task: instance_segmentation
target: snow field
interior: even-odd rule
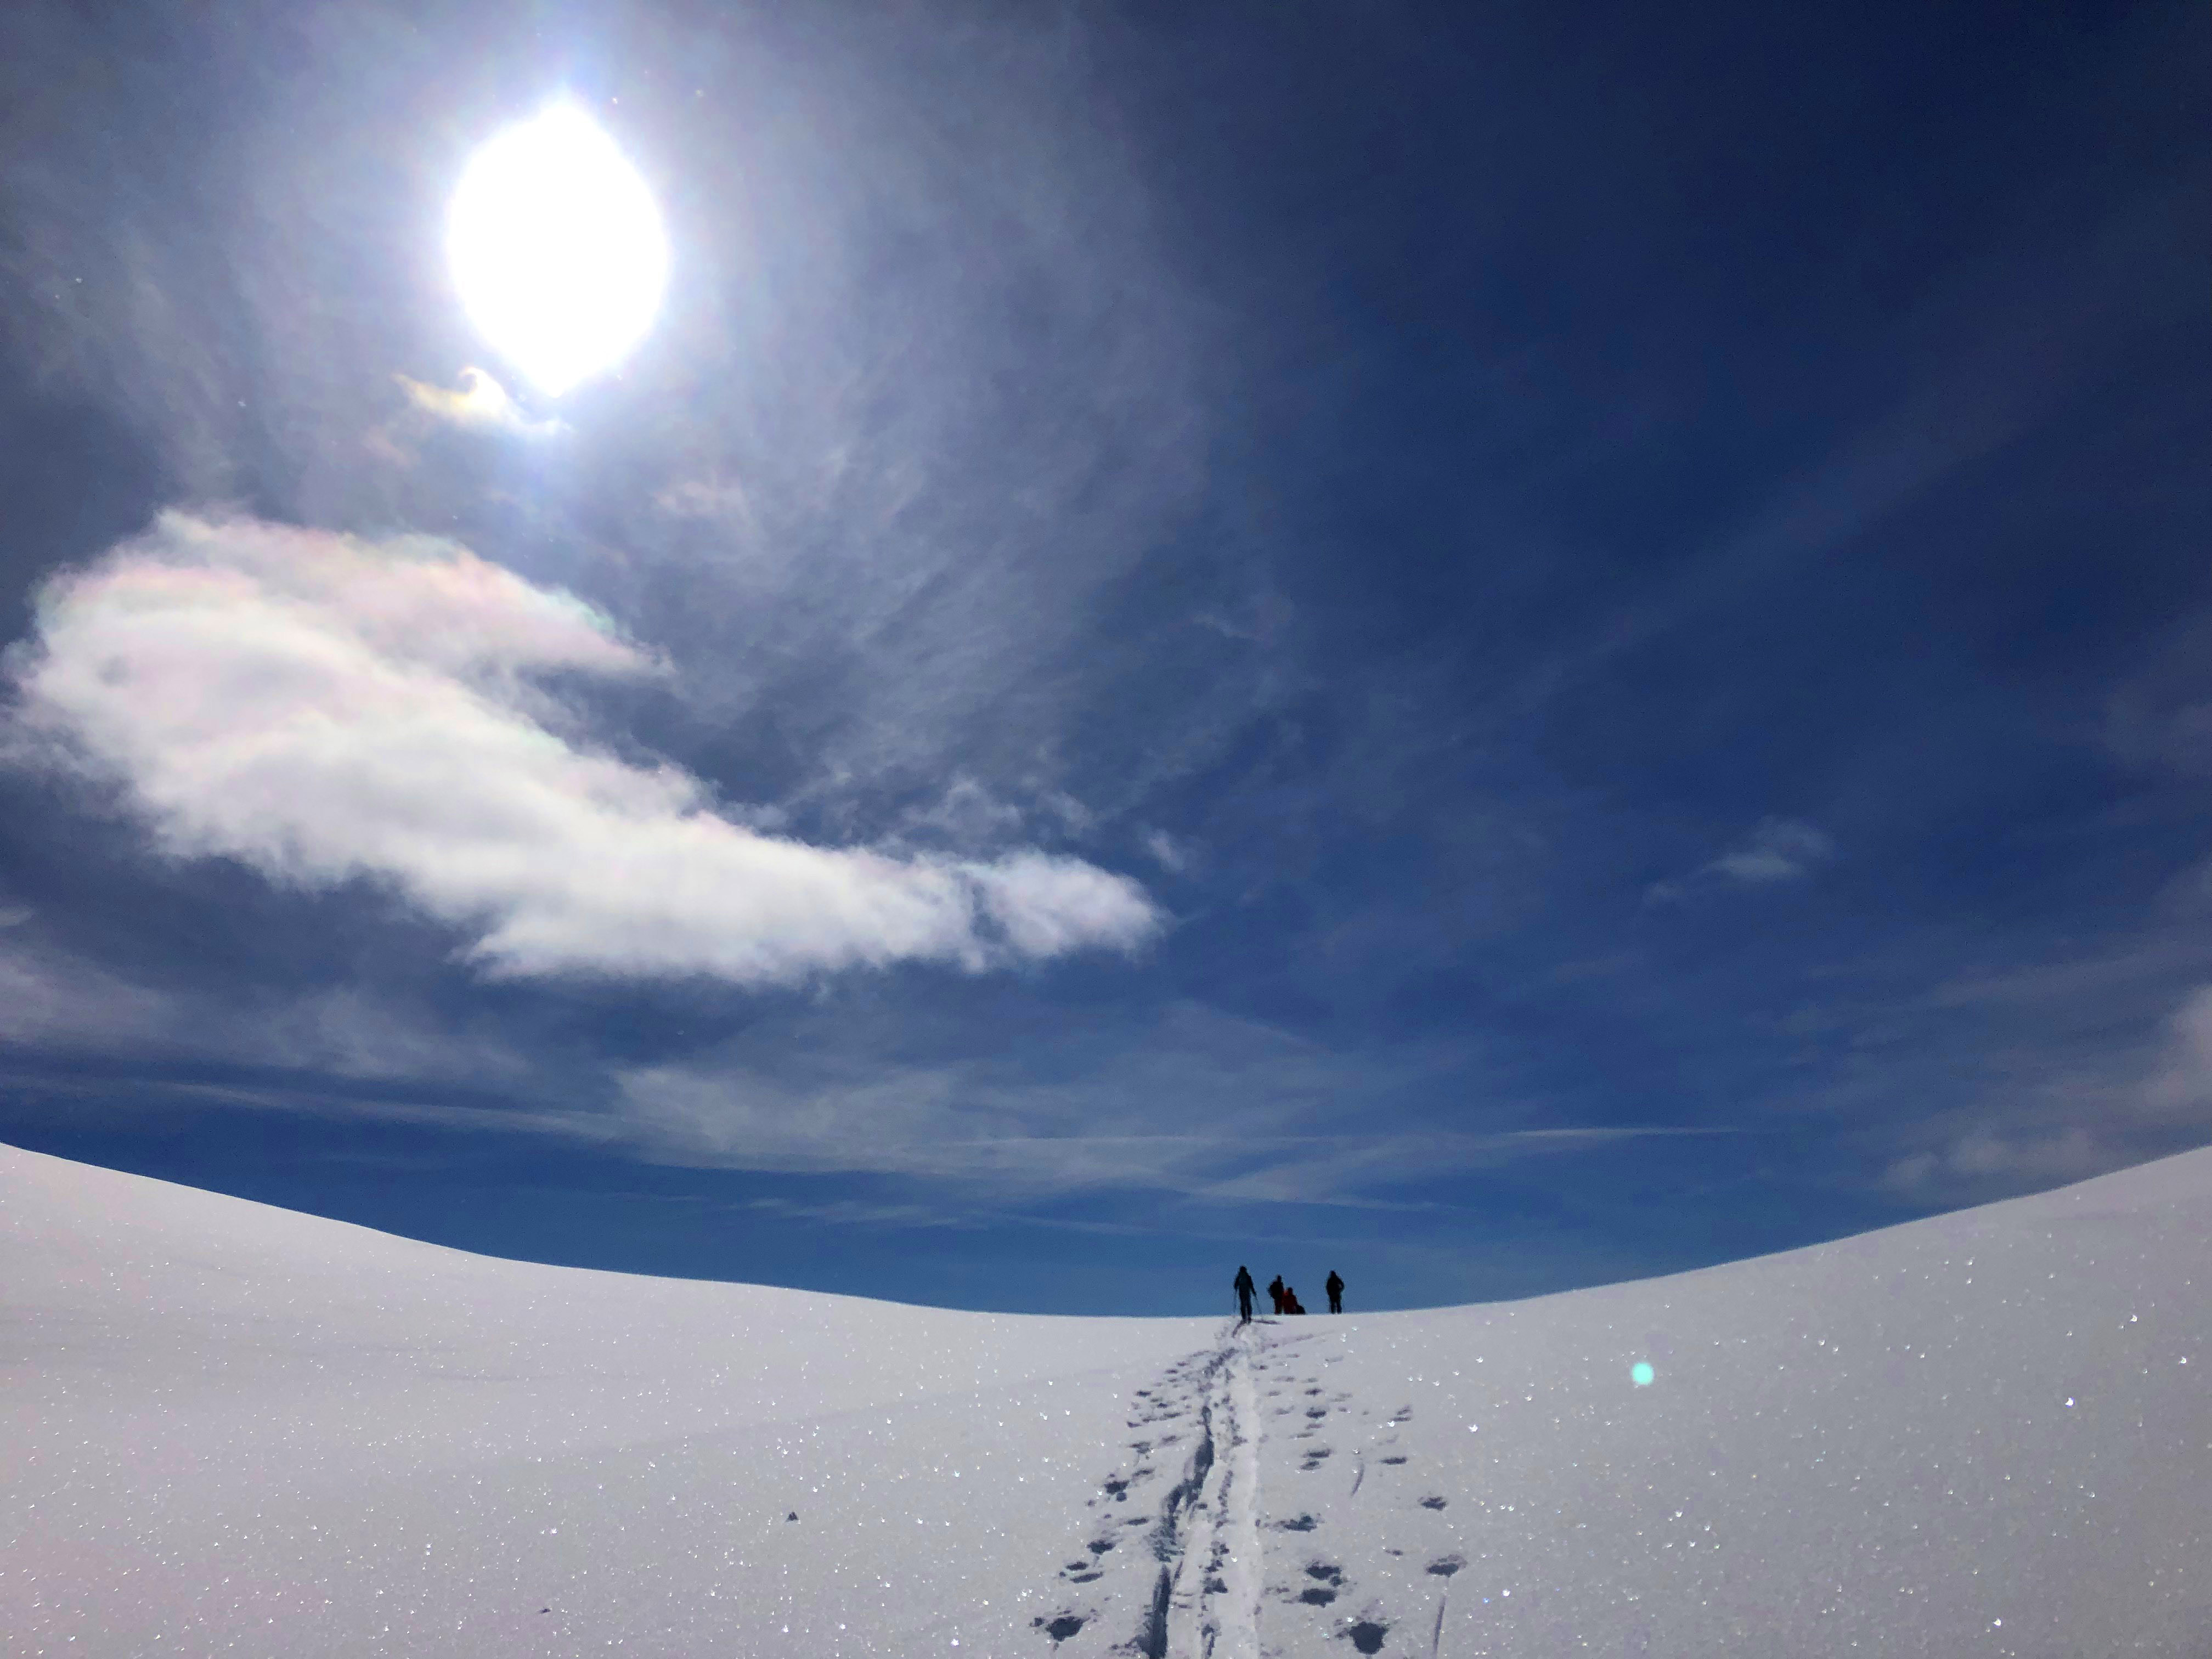
[[[1197,1322],[998,1318],[738,1285],[647,1279],[492,1261],[150,1181],[0,1148],[0,1652],[92,1654],[939,1653],[1004,1652],[1038,1644],[1019,1598],[1041,1596],[1097,1475],[1086,1431],[1118,1418],[1130,1389],[1212,1328]]]
[[[1027,1656],[1280,1659],[1357,1655],[2177,1655],[2212,1653],[2212,1151],[2055,1192],[1704,1273],[1496,1306],[1255,1322],[1011,1318],[494,1261],[134,1177],[0,1148],[0,1649],[20,1654]]]

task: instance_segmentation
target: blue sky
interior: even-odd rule
[[[1310,1291],[1336,1267],[1356,1308],[1517,1295],[1736,1258],[2070,1180],[2212,1139],[2212,222],[2202,7],[1765,9],[615,7],[248,7],[214,28],[165,9],[16,7],[0,56],[0,1139],[501,1255],[1008,1309],[1187,1312],[1223,1306],[1238,1261]],[[592,111],[653,184],[674,250],[664,313],[619,374],[538,399],[470,332],[441,264],[441,215],[473,146],[563,92]]]

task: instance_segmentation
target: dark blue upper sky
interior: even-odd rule
[[[2077,1177],[2212,1139],[2212,141],[2203,6],[2021,8],[540,5],[88,7],[32,3],[0,20],[0,1139],[501,1255],[1001,1308],[1189,1313],[1221,1307],[1239,1260],[1310,1291],[1336,1267],[1356,1308],[1517,1295],[1764,1252]],[[442,263],[445,203],[474,145],[563,92],[591,110],[653,185],[674,249],[664,313],[622,370],[548,403],[473,337]],[[497,376],[520,404],[464,400],[469,368]]]

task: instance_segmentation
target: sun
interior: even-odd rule
[[[465,313],[489,344],[542,392],[556,397],[623,359],[650,327],[666,284],[670,250],[659,210],[642,178],[600,126],[572,104],[557,103],[489,139],[466,167],[447,210],[447,247],[451,270]]]

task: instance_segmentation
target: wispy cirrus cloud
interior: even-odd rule
[[[167,1036],[172,1028],[172,1001],[156,991],[129,981],[76,957],[10,944],[0,945],[0,1042],[16,1047],[60,1045],[116,1049]]]
[[[18,726],[46,755],[111,782],[172,855],[234,857],[276,880],[317,889],[363,878],[384,884],[418,910],[472,935],[469,956],[491,974],[708,977],[745,985],[799,982],[844,969],[919,960],[975,970],[1092,947],[1133,951],[1157,933],[1162,916],[1137,882],[1072,858],[1019,848],[988,860],[817,846],[762,833],[721,813],[706,785],[674,766],[616,758],[578,736],[574,713],[538,684],[548,674],[639,678],[661,672],[654,658],[571,595],[539,587],[448,541],[414,536],[379,543],[241,519],[219,521],[171,514],[91,569],[57,580],[42,596],[36,644],[14,659]]]
[[[1922,1205],[1982,1202],[2166,1156],[2203,1141],[2212,1125],[2212,950],[2204,934],[2203,901],[2183,891],[2153,925],[2119,925],[2099,939],[2069,932],[2031,941],[2005,930],[1964,935],[1971,956],[1932,985],[1925,982],[1928,953],[1960,946],[1925,936],[1886,959],[1838,967],[1810,981],[1820,992],[1784,1022],[1799,1045],[1781,1095],[1793,1112],[1830,1115],[1863,1154],[1871,1186],[1892,1197]],[[1837,994],[1853,977],[1869,994]]]
[[[771,1052],[744,1038],[686,1060],[618,1072],[619,1111],[647,1156],[665,1163],[798,1174],[857,1174],[945,1180],[1017,1202],[1084,1190],[1152,1190],[1213,1202],[1407,1207],[1401,1193],[1441,1176],[1529,1158],[1591,1151],[1638,1138],[1735,1133],[1731,1129],[1668,1126],[1526,1127],[1527,1107],[1503,1098],[1477,1115],[1496,1127],[1441,1123],[1425,1103],[1436,1080],[1468,1059],[1458,1053],[1370,1054],[1339,1051],[1255,1021],[1187,1001],[1109,1030],[1068,1034],[1015,1061],[993,1054],[902,1054],[865,1020],[839,1019],[837,1044],[823,1040]],[[1348,1103],[1358,1103],[1358,1129],[1343,1128]]]
[[[317,1075],[344,1084],[370,1081],[520,1091],[542,1099],[551,1080],[544,1053],[526,1051],[486,1028],[420,999],[396,998],[348,985],[265,988],[150,981],[112,969],[74,951],[45,944],[0,940],[0,1041],[19,1062],[68,1066],[88,1061],[131,1068],[137,1090],[155,1087],[167,1067],[210,1066],[290,1076]]]

